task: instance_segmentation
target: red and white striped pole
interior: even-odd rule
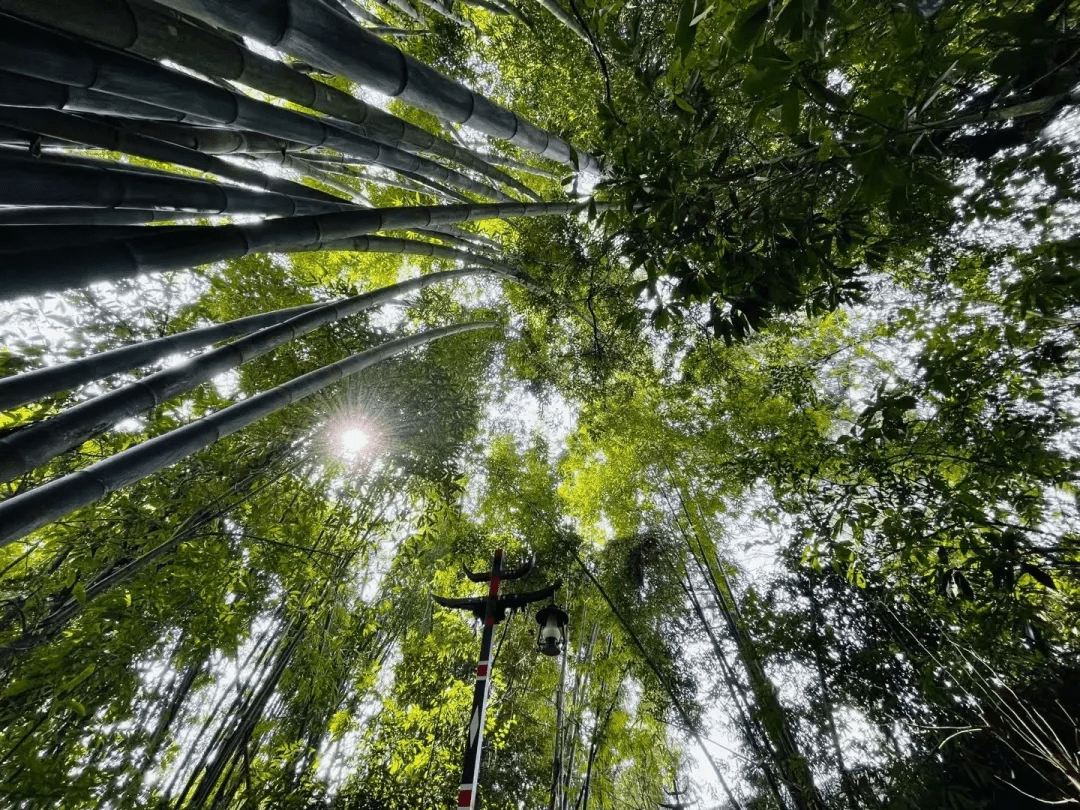
[[[484,732],[485,719],[491,672],[494,625],[502,608],[498,603],[498,592],[502,570],[503,550],[495,551],[490,577],[489,595],[485,601],[484,627],[474,690],[473,706],[467,731],[467,738],[460,790],[458,798],[458,810],[473,810],[475,804]]]

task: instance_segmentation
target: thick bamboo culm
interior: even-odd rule
[[[303,252],[321,249],[330,243],[387,230],[404,230],[435,227],[483,219],[570,214],[582,208],[580,203],[501,203],[439,206],[399,207],[276,219],[247,225],[179,226],[157,233],[158,228],[147,228],[144,235],[91,245],[77,252],[63,248],[11,252],[5,256],[5,272],[0,277],[0,299],[66,289],[96,282],[132,278],[140,274],[180,270],[259,252]]]
[[[314,303],[255,315],[110,350],[65,363],[25,372],[0,379],[0,410],[11,409],[112,375],[155,364],[169,356],[205,347],[221,341],[251,333],[320,307],[325,304]]]
[[[312,65],[400,99],[439,118],[465,124],[492,137],[503,139],[525,150],[571,165],[575,154],[582,169],[596,169],[596,160],[586,153],[576,152],[564,140],[543,130],[458,83],[451,80],[361,28],[344,13],[318,0],[233,0],[229,2],[208,2],[204,0],[160,0],[161,4],[231,32],[248,37],[301,59]]]
[[[167,108],[183,114],[192,123],[209,123],[249,130],[315,147],[324,147],[391,169],[412,171],[494,200],[510,200],[505,194],[435,162],[373,140],[312,117],[245,96],[141,58],[116,52],[77,40],[0,13],[0,69],[44,81],[96,90],[138,102]]]
[[[110,161],[85,160],[64,162],[18,156],[2,150],[0,154],[0,175],[5,179],[0,188],[0,206],[68,206],[98,208],[129,208],[147,210],[171,210],[215,214],[241,213],[268,216],[289,216],[348,210],[351,206],[346,201],[334,202],[297,198],[275,192],[259,191],[145,169],[132,170]]]
[[[175,144],[140,135],[111,124],[51,110],[0,107],[0,122],[21,130],[55,137],[71,142],[124,153],[147,159],[189,168],[264,190],[292,196],[332,202],[341,202],[334,196],[289,180],[281,179]]]
[[[436,137],[417,127],[371,106],[345,92],[315,80],[286,65],[250,51],[238,43],[154,5],[124,0],[0,0],[0,9],[117,48],[128,50],[150,59],[168,59],[195,71],[234,81],[335,118],[357,128],[360,135],[413,152],[427,152],[456,162],[533,199],[539,199],[528,187],[486,162],[476,153]]]

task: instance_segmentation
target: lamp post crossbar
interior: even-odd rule
[[[489,582],[488,597],[458,599],[433,596],[436,603],[448,608],[468,611],[483,621],[483,633],[474,689],[473,703],[467,730],[466,744],[458,802],[458,810],[473,810],[475,804],[487,705],[490,688],[494,626],[506,618],[508,612],[519,610],[531,603],[553,598],[561,582],[536,591],[498,596],[501,581],[521,578],[532,570],[532,562],[516,569],[503,571],[503,552],[500,548],[495,553],[491,571],[479,574],[466,570],[467,577],[473,582]]]

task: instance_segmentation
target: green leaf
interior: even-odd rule
[[[727,41],[731,49],[738,54],[745,53],[754,45],[761,35],[769,19],[770,0],[763,0],[745,10],[736,20],[727,36]]]
[[[677,106],[688,113],[696,115],[697,110],[680,96],[674,96],[674,100]]]
[[[794,134],[799,131],[802,102],[801,92],[797,87],[792,87],[784,94],[781,104],[781,126],[784,132]]]
[[[780,93],[788,84],[791,69],[778,65],[771,65],[765,68],[751,67],[748,71],[742,85],[743,92],[752,97],[763,99],[772,97]]]
[[[1026,562],[1021,564],[1022,571],[1030,576],[1045,587],[1051,590],[1057,590],[1056,583],[1050,574],[1044,570],[1032,564]]]
[[[697,28],[696,23],[707,11],[697,16],[697,0],[684,0],[677,19],[675,33],[675,44],[683,59],[685,60],[693,46]]]
[[[56,688],[56,694],[60,695],[73,689],[92,675],[96,668],[96,664],[92,663],[86,666],[79,674],[71,678],[65,680]]]

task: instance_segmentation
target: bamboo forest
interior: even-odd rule
[[[0,810],[475,810],[1023,810],[1080,803],[1080,2],[1075,0],[0,0]]]

